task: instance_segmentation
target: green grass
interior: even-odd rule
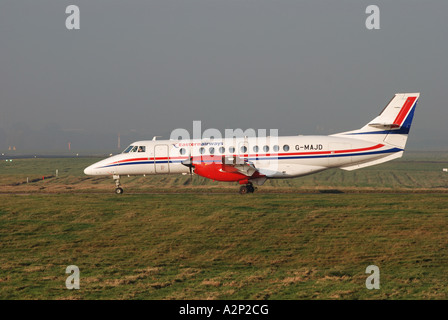
[[[90,158],[52,159],[26,159],[0,162],[0,299],[447,299],[447,272],[448,176],[441,168],[448,167],[448,157],[443,154],[414,153],[392,162],[351,172],[332,170],[296,179],[267,181],[255,194],[237,195],[238,185],[215,182],[196,176],[191,180],[181,175],[122,177],[126,194],[119,196],[113,194],[114,184],[110,177],[86,177],[82,169],[100,159]],[[81,290],[66,290],[65,267],[76,264],[81,270]],[[381,272],[381,290],[366,290],[366,266],[376,264]]]
[[[448,276],[446,272],[447,258],[448,194],[373,194],[278,194],[228,195],[199,194],[143,195],[92,195],[84,194],[0,195],[0,298],[5,299],[446,299]],[[76,291],[65,289],[65,267],[76,264],[81,270],[81,289]],[[365,289],[365,268],[371,264],[378,265],[381,273],[381,290]]]

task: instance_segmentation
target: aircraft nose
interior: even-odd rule
[[[89,175],[93,175],[93,170],[92,166],[90,166],[84,169],[84,174]]]
[[[98,176],[102,175],[106,175],[113,174],[110,172],[115,172],[115,170],[111,169],[108,168],[111,166],[111,162],[113,164],[114,159],[108,158],[103,160],[102,160],[92,164],[84,169],[84,174],[89,175]]]

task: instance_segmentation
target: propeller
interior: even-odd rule
[[[183,165],[188,167],[189,169],[189,176],[190,174],[189,184],[193,183],[192,182],[193,170],[194,166],[193,161],[193,157],[191,155],[191,150],[188,159],[185,160],[181,162]]]

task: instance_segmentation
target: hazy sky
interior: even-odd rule
[[[396,92],[422,92],[408,143],[409,150],[427,149],[448,150],[448,116],[448,1],[399,1],[187,0],[128,1],[108,0],[71,1],[51,0],[0,0],[0,150],[4,150],[11,144],[20,149],[63,150],[71,140],[73,150],[116,149],[118,131],[121,135],[122,148],[136,139],[151,139],[155,134],[169,138],[172,128],[192,129],[192,120],[202,120],[202,128],[251,128],[278,129],[281,135],[310,134],[327,134],[359,128],[376,116]],[[80,30],[67,30],[65,9],[70,3],[80,7]],[[367,5],[378,5],[380,12],[380,30],[368,30],[365,25]]]

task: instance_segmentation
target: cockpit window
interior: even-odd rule
[[[130,152],[132,148],[134,148],[134,146],[130,145],[132,146],[127,147],[123,152],[124,153],[129,153]]]
[[[128,147],[122,152],[125,153],[141,152],[145,152],[146,151],[146,147],[144,146],[134,146],[132,145]]]

